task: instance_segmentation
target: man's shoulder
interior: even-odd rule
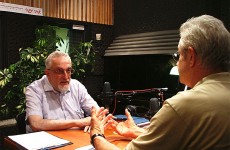
[[[33,87],[37,88],[42,87],[46,84],[47,84],[48,80],[45,74],[44,76],[43,74],[42,78],[39,79],[34,81],[27,86],[26,88],[28,89],[29,88],[33,88]]]
[[[199,94],[199,92],[191,90],[189,90],[187,91],[179,92],[174,96],[168,99],[167,99],[165,103],[167,103],[176,111],[180,111],[178,112],[182,111],[182,112],[191,110],[192,109],[198,105],[200,105],[201,101],[202,101],[201,99],[203,96]]]
[[[71,79],[70,81],[70,85],[77,86],[84,86],[79,80],[75,79]]]
[[[182,91],[177,93],[177,94],[166,100],[168,103],[180,103],[186,100],[193,99],[196,94],[196,92],[191,90],[187,90],[189,91]]]

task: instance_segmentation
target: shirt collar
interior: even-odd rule
[[[203,83],[209,83],[215,81],[226,81],[230,82],[229,78],[230,80],[230,73],[228,72],[220,72],[222,73],[217,73],[209,75],[205,77],[197,83],[194,87],[194,88],[199,85]]]

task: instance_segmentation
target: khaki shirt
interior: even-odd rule
[[[224,72],[226,73],[221,73],[210,75],[204,78],[194,86],[191,90],[180,92],[178,94],[167,100],[165,102],[163,106],[156,115],[152,117],[150,126],[147,128],[146,132],[141,135],[132,141],[127,145],[126,150],[169,150],[176,149],[174,150],[187,149],[195,150],[208,149],[230,149],[230,73]]]

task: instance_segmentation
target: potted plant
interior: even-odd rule
[[[73,68],[76,70],[77,70],[73,76],[72,77],[76,78],[82,82],[83,82],[86,74],[86,72],[91,72],[94,70],[95,58],[96,51],[94,49],[92,44],[92,40],[89,42],[81,42],[77,45],[69,49],[69,54],[72,60],[73,64]]]

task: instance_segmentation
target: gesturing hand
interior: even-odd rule
[[[108,110],[103,108],[102,106],[99,110],[95,110],[97,109],[94,107],[92,107],[91,118],[91,126],[90,133],[91,137],[92,135],[97,133],[102,134],[104,134],[104,128],[106,127],[108,120],[109,120],[113,117],[112,116],[111,114],[105,117],[105,116],[108,112]]]
[[[136,125],[132,117],[128,111],[129,110],[125,109],[125,113],[127,118],[127,120],[123,122],[119,122],[119,123],[114,120],[110,120],[109,123],[112,128],[120,135],[127,137],[135,138],[140,134],[138,133],[142,133],[143,129],[141,129],[137,126]]]

